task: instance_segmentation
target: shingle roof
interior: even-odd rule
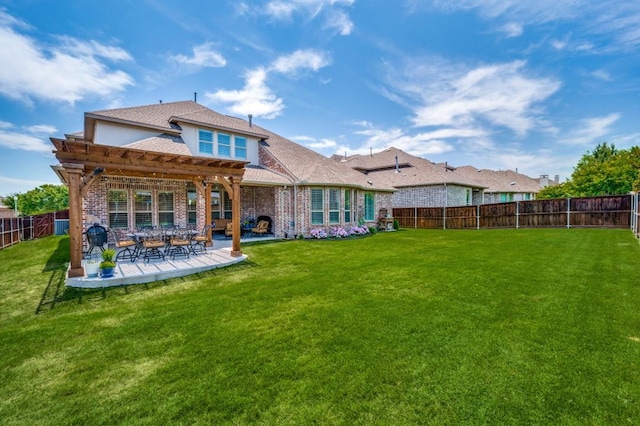
[[[193,155],[188,148],[180,136],[164,134],[144,139],[143,139],[123,146],[125,147],[150,151],[182,155]]]
[[[263,148],[270,152],[293,177],[295,181],[320,185],[336,185],[357,186],[368,189],[392,191],[394,189],[383,179],[374,179],[356,171],[346,165],[337,162],[305,147],[258,126],[254,126],[269,134],[269,139],[263,144]]]
[[[481,188],[485,186],[475,180],[460,174],[453,170],[447,170],[423,158],[417,157],[393,147],[370,155],[356,155],[340,159],[339,163],[347,165],[355,169],[363,171],[369,177],[374,177],[385,181],[394,187],[454,184],[476,188]],[[400,171],[396,174],[396,156]],[[334,155],[334,161],[339,160]]]
[[[232,132],[254,136],[260,139],[266,139],[262,147],[273,155],[291,178],[262,167],[247,167],[244,180],[248,182],[286,184],[294,182],[316,185],[329,185],[352,186],[385,191],[393,191],[392,187],[383,179],[373,179],[307,148],[254,124],[250,125],[247,120],[220,114],[192,101],[162,103],[143,106],[90,112],[85,114],[85,132],[93,131],[92,120],[103,120],[158,129],[162,134],[158,136],[135,142],[126,146],[153,151],[173,153],[185,153],[186,145],[181,145],[180,129],[176,124],[187,123],[228,130]],[[86,135],[88,140],[92,140],[92,135]]]
[[[474,179],[480,182],[487,187],[486,192],[526,193],[537,193],[542,187],[539,181],[528,176],[510,170],[502,171],[497,171],[486,169],[478,169],[472,166],[463,166],[456,169],[457,172]]]
[[[99,119],[162,129],[170,133],[179,133],[181,129],[175,125],[181,122],[197,124],[223,129],[232,130],[238,133],[261,137],[268,137],[254,130],[246,120],[217,113],[193,101],[182,101],[180,102],[161,103],[141,106],[89,112],[84,115],[90,119]]]

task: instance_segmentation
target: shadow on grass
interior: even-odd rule
[[[67,262],[60,263],[52,260],[60,250],[60,246],[50,258],[44,271],[50,271],[51,275],[35,313],[39,314],[52,309],[57,305],[63,304],[67,305],[71,303],[80,304],[84,301],[97,302],[105,299],[109,296],[124,296],[158,288],[214,277],[219,277],[258,266],[255,262],[248,260],[225,267],[181,277],[141,284],[125,285],[121,286],[91,289],[74,288],[65,286],[65,279],[67,271]],[[68,254],[68,239],[67,244],[62,250]]]

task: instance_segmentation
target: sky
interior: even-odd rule
[[[435,162],[497,170],[510,169],[534,177],[559,175],[562,182],[569,177],[580,158],[605,141],[623,150],[640,144],[640,2],[625,0],[601,2],[577,0],[394,0],[209,0],[175,2],[168,0],[0,0],[0,195],[23,193],[46,183],[60,184],[50,166],[56,163],[50,138],[82,130],[84,112],[106,109],[194,99],[217,112],[246,118],[251,113],[255,123],[324,155],[366,154],[394,147]]]

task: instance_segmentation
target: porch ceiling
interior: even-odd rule
[[[182,155],[148,151],[124,147],[102,145],[84,141],[73,141],[55,138],[50,138],[55,147],[54,154],[59,163],[68,163],[83,164],[87,169],[103,168],[106,175],[159,178],[192,180],[196,179],[200,180],[212,176],[220,176],[241,180],[248,162]]]

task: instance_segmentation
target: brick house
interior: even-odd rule
[[[465,166],[456,168],[456,172],[476,181],[485,187],[482,204],[534,200],[537,194],[543,187],[539,179],[535,179],[511,170],[499,171],[484,169],[478,169],[472,166]]]
[[[435,164],[423,158],[414,156],[394,147],[368,155],[356,155],[345,157],[335,155],[331,158],[337,162],[348,166],[362,174],[372,181],[386,181],[397,190],[392,195],[392,205],[397,208],[408,207],[434,207],[472,205],[481,204],[483,199],[484,185],[468,177],[457,172],[455,168],[442,165]]]
[[[131,229],[143,226],[194,226],[200,229],[206,224],[221,220],[233,221],[237,228],[260,216],[271,218],[271,231],[277,238],[308,234],[313,227],[350,226],[363,222],[374,225],[380,208],[391,209],[391,200],[394,189],[382,178],[366,176],[255,124],[249,115],[247,120],[220,114],[193,101],[183,101],[89,112],[84,115],[84,131],[65,135],[65,139],[51,138],[57,158],[61,164],[53,167],[63,182],[69,185],[71,179],[76,179],[81,200],[77,209],[82,221],[77,225],[85,228],[96,221],[110,227]],[[239,253],[239,240],[234,245],[234,251]]]

